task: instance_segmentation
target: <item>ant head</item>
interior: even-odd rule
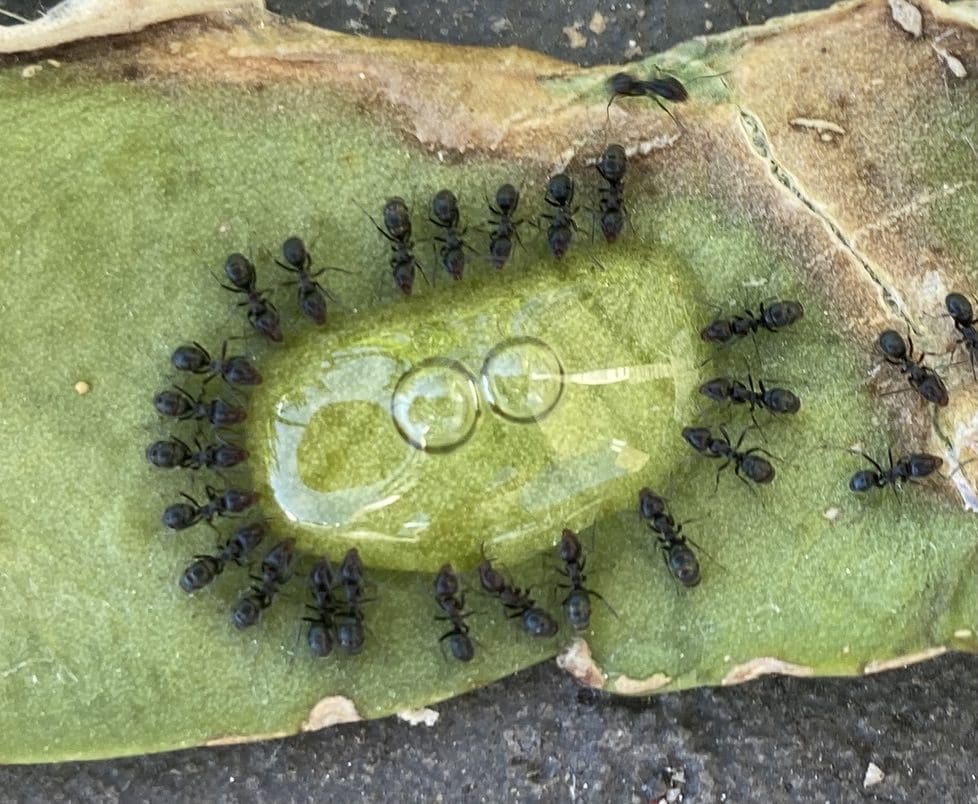
[[[608,182],[618,182],[622,180],[625,174],[627,165],[627,160],[624,148],[618,144],[609,144],[599,158],[595,166],[601,176]]]
[[[440,598],[449,597],[453,597],[457,594],[459,587],[457,577],[454,572],[451,564],[445,563],[439,570],[433,583],[435,596]]]
[[[726,377],[719,377],[710,380],[700,386],[699,391],[701,394],[716,402],[724,402],[729,398],[733,385],[730,379]]]
[[[341,563],[339,572],[342,579],[348,583],[358,582],[362,579],[363,569],[362,561],[356,548],[351,548],[345,555]]]
[[[386,202],[383,211],[383,219],[385,227],[390,235],[397,240],[404,240],[411,236],[411,225],[409,211],[406,203],[401,197],[392,197]]]
[[[885,356],[894,360],[904,360],[907,356],[907,346],[902,336],[896,330],[888,329],[881,333],[878,339],[878,345],[881,351]]]
[[[278,578],[283,578],[290,566],[294,556],[295,538],[288,538],[281,541],[272,548],[264,557],[262,563],[262,571],[274,574]]]
[[[323,556],[317,560],[309,574],[310,586],[314,589],[330,590],[336,581],[335,574],[331,563],[327,557]]]
[[[568,528],[563,529],[558,549],[561,560],[565,562],[573,562],[578,560],[581,553],[581,546],[576,533]]]
[[[235,252],[229,255],[226,259],[224,266],[224,272],[227,279],[234,287],[242,290],[246,290],[250,288],[255,284],[256,278],[255,267],[243,254]]]
[[[283,258],[291,265],[296,268],[304,268],[309,260],[309,256],[303,241],[298,236],[291,236],[283,243],[282,250]]]
[[[879,485],[880,473],[874,470],[859,470],[850,477],[849,486],[850,490],[857,493],[861,493],[869,491],[875,488]]]
[[[174,351],[171,356],[171,363],[175,369],[180,371],[195,372],[199,372],[206,369],[211,361],[209,354],[198,344],[183,344]]]
[[[520,195],[517,189],[512,184],[506,183],[498,187],[495,197],[496,204],[499,210],[504,214],[512,214],[518,206]]]
[[[703,452],[707,450],[714,439],[709,428],[701,427],[685,427],[682,431],[682,436],[686,442],[698,452]]]
[[[725,319],[717,319],[705,327],[700,332],[700,336],[703,341],[710,343],[723,344],[728,342],[735,336],[729,320]]]
[[[963,295],[959,293],[951,293],[946,296],[945,303],[948,313],[956,324],[963,326],[969,326],[974,323],[973,308],[969,300]]]
[[[214,580],[216,573],[217,563],[213,557],[205,556],[195,561],[185,569],[179,580],[179,585],[182,590],[189,594],[202,589]]]
[[[434,218],[441,224],[445,226],[454,226],[458,223],[459,213],[457,199],[455,195],[448,189],[442,189],[436,193],[432,200],[431,211]]]
[[[558,626],[555,620],[544,610],[536,607],[532,607],[525,610],[522,614],[521,618],[524,629],[528,635],[538,638],[547,638],[555,635],[558,630]]]
[[[488,558],[484,558],[477,567],[480,583],[482,587],[486,592],[493,593],[497,593],[504,589],[506,585],[505,578],[493,567],[491,562]]]
[[[639,512],[641,517],[647,520],[651,520],[665,513],[666,507],[664,499],[656,494],[648,487],[643,487],[639,492],[638,498],[639,502]]]
[[[556,205],[563,206],[571,203],[574,195],[574,183],[570,176],[564,173],[557,173],[549,179],[546,194]]]
[[[261,612],[260,602],[251,596],[240,599],[232,611],[231,618],[233,625],[239,630],[243,630],[254,625],[258,622]]]
[[[802,306],[799,302],[787,300],[776,301],[769,306],[763,306],[763,322],[768,329],[777,330],[791,325],[803,317],[804,311]]]

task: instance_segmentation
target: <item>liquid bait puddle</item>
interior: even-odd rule
[[[330,554],[356,546],[368,565],[434,572],[448,554],[475,562],[483,549],[515,561],[546,549],[563,527],[585,527],[603,514],[632,507],[636,483],[682,449],[671,424],[698,381],[694,327],[687,320],[650,322],[646,313],[667,291],[653,276],[642,289],[621,285],[619,292],[593,293],[591,272],[572,279],[542,276],[521,282],[518,297],[505,287],[481,286],[447,310],[442,294],[430,294],[378,312],[375,318],[334,319],[328,331],[307,330],[261,361],[265,382],[254,392],[249,407],[248,444],[267,513],[279,513],[303,550]],[[675,332],[694,333],[676,342]],[[601,277],[615,289],[614,277]]]

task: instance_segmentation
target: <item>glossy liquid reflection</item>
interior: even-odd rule
[[[602,512],[629,508],[637,474],[680,450],[666,424],[680,414],[677,405],[697,380],[692,337],[675,335],[695,329],[666,321],[667,337],[650,328],[641,305],[649,302],[640,291],[614,297],[593,295],[585,283],[542,287],[540,282],[523,299],[502,293],[460,315],[421,299],[411,315],[396,323],[354,321],[332,333],[316,333],[277,356],[274,372],[254,400],[270,410],[264,469],[273,499],[311,549],[358,546],[369,561],[405,568],[436,568],[448,549],[460,556],[460,541],[474,559],[483,543],[508,556],[543,548],[562,527],[584,526]],[[605,307],[609,298],[616,302],[613,314]]]

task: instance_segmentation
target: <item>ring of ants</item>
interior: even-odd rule
[[[290,538],[270,546],[248,588],[230,611],[231,623],[240,630],[254,626],[282,589],[296,574],[296,564],[304,562],[312,603],[307,605],[307,644],[314,657],[326,657],[335,651],[358,654],[364,647],[365,571],[355,548],[348,551],[335,569],[327,557],[304,554]],[[160,468],[227,470],[245,463],[249,454],[226,434],[247,419],[247,407],[218,395],[205,397],[213,383],[223,383],[237,398],[245,387],[261,383],[260,372],[245,355],[229,355],[227,340],[216,358],[198,343],[181,344],[172,354],[171,363],[175,370],[203,378],[196,397],[180,383],[155,394],[154,407],[164,419],[211,425],[214,441],[203,445],[196,436],[192,446],[178,436],[158,441],[146,448],[147,461]],[[232,487],[221,489],[206,485],[204,502],[187,494],[164,510],[161,522],[173,532],[203,523],[215,529],[213,520],[247,513],[214,554],[197,554],[178,580],[187,594],[206,588],[232,564],[242,567],[271,536],[268,517],[251,516],[260,504],[258,493]],[[543,197],[548,209],[535,221],[519,218],[520,194],[512,184],[501,184],[491,202],[487,197],[489,233],[484,259],[498,272],[512,259],[515,247],[524,245],[520,227],[527,223],[544,232],[551,257],[562,260],[581,231],[576,219],[575,182],[567,173],[551,175]],[[700,568],[690,545],[697,546],[666,511],[664,500],[645,487],[638,495],[638,513],[660,548],[665,566],[679,585],[692,588],[700,582]],[[227,256],[221,286],[234,296],[254,334],[274,344],[284,341],[280,311],[259,286],[255,266],[241,253]],[[384,204],[379,221],[362,209],[390,248],[389,266],[394,285],[404,296],[412,293],[417,273],[429,280],[415,255],[411,214],[404,199],[392,197]],[[283,284],[294,286],[297,311],[315,327],[327,324],[327,300],[336,301],[319,279],[328,268],[313,269],[313,259],[300,237],[286,238],[276,265],[289,276]],[[623,192],[627,161],[624,147],[611,143],[593,164],[600,179],[591,224],[611,244],[621,235],[629,218]],[[477,253],[461,224],[457,198],[445,188],[434,195],[427,218],[436,233],[432,239],[439,269],[457,282],[463,278],[467,255]],[[507,617],[516,620],[528,636],[547,639],[558,633],[557,622],[529,596],[529,590],[512,585],[485,557],[477,569],[482,593],[497,599]],[[451,627],[437,642],[458,661],[469,662],[474,654],[465,605],[453,567],[447,564],[438,571],[431,593],[437,616]],[[744,433],[734,445],[722,427],[719,439],[706,428],[685,428],[682,436],[704,457],[725,459],[717,473],[732,464],[738,478],[748,485],[772,481],[774,467],[754,453],[771,454],[757,447],[739,452]],[[562,603],[567,624],[578,632],[590,626],[590,597],[604,598],[586,585],[584,550],[573,532],[565,529],[557,548],[567,593]],[[714,321],[700,332],[702,340],[719,345],[765,330],[773,333],[796,322],[804,314],[799,302],[776,301],[753,312]],[[788,390],[759,388],[719,377],[699,389],[711,399],[749,405],[752,420],[756,406],[781,414],[797,412],[801,402]],[[687,98],[684,87],[672,78],[643,82],[619,72],[608,82],[610,96],[637,95],[680,102]],[[977,349],[970,306],[961,303],[957,293],[947,306],[974,364]],[[889,472],[873,462],[877,471],[863,486],[882,486],[917,477],[891,462]]]

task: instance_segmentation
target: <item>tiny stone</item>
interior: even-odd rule
[[[864,787],[868,788],[876,785],[883,781],[884,777],[883,771],[874,762],[869,762],[864,779]]]
[[[713,30],[714,25],[712,21],[710,20],[705,20],[704,23],[704,30],[708,32],[712,30]]]
[[[91,389],[90,384],[84,381],[77,381],[74,386],[74,390],[80,395],[85,395],[89,393]]]
[[[506,17],[492,17],[490,20],[490,28],[495,34],[499,35],[514,30],[511,21]]]
[[[826,509],[823,516],[830,521],[834,521],[838,516],[840,512],[840,509],[836,507],[831,507]]]
[[[573,25],[566,26],[561,29],[567,38],[570,49],[576,49],[583,48],[587,42],[586,37],[580,33],[580,29],[583,23],[580,21],[576,21]]]
[[[21,73],[22,78],[31,78],[43,69],[43,65],[39,64],[32,64],[24,67]]]
[[[920,10],[911,3],[906,0],[888,0],[892,18],[904,30],[915,38],[919,38],[922,34],[922,16]]]
[[[606,29],[606,21],[604,16],[600,12],[595,11],[588,26],[590,31],[598,35],[602,34]]]

